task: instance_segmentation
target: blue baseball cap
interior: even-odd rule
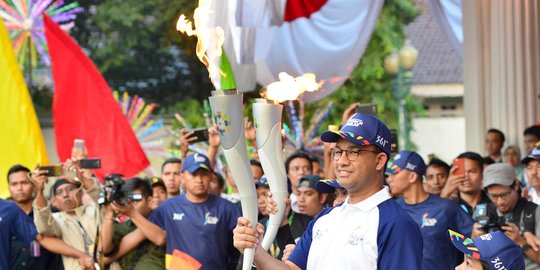
[[[335,189],[344,189],[337,181],[337,179],[322,179],[317,183],[316,188],[320,193],[331,193],[335,192]]]
[[[391,146],[392,140],[390,132],[384,123],[374,116],[362,113],[354,113],[341,128],[339,131],[326,131],[320,137],[323,142],[337,142],[340,137],[354,144],[363,146],[372,145],[376,146],[389,156],[391,152]]]
[[[532,160],[540,160],[540,142],[537,142],[535,146],[528,154],[524,159],[522,159],[521,163],[526,165],[527,164]]]
[[[387,174],[396,174],[403,170],[407,170],[412,171],[416,173],[421,176],[425,175],[426,170],[426,166],[424,161],[422,157],[415,152],[411,151],[403,150],[396,155],[394,157],[392,161],[388,163],[386,171]]]
[[[262,187],[269,188],[268,180],[267,179],[265,175],[263,175],[260,179],[255,182],[256,187]]]
[[[203,169],[209,171],[213,170],[212,169],[208,157],[204,155],[199,153],[195,153],[187,156],[182,163],[182,167],[181,170],[182,172],[186,170],[192,174],[199,169]]]
[[[448,230],[451,242],[461,252],[474,258],[488,263],[491,269],[525,269],[524,257],[519,246],[518,246],[501,231],[489,233],[473,239],[468,238],[457,232],[450,230]]]

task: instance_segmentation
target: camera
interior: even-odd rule
[[[111,202],[120,205],[126,205],[130,201],[142,201],[142,194],[134,194],[128,193],[123,190],[123,185],[125,184],[125,180],[122,175],[118,174],[110,174],[105,176],[105,187],[103,191],[99,194],[98,198],[98,202],[100,205],[107,204]]]
[[[506,218],[502,216],[498,216],[495,208],[493,205],[489,205],[486,203],[477,205],[473,214],[473,218],[476,223],[482,225],[482,230],[488,233],[502,230],[502,226],[506,226],[506,222],[511,221]]]

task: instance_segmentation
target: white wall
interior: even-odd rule
[[[448,163],[450,163],[459,154],[466,151],[465,144],[465,121],[464,117],[446,117],[442,118],[413,118],[412,124],[414,129],[411,132],[411,140],[416,145],[418,153],[427,161],[428,155],[430,154],[434,154],[439,158]]]

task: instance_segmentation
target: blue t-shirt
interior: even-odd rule
[[[455,202],[438,197],[440,196],[430,195],[426,200],[418,204],[412,205],[406,204],[402,198],[397,200],[398,204],[407,212],[418,225],[422,234],[424,247],[422,269],[427,270],[435,269],[439,270],[450,269],[454,269],[463,259],[463,254],[456,249],[452,244],[448,236],[448,228],[457,231],[467,236],[471,235],[472,229],[474,222]]]
[[[302,269],[306,269],[308,264],[308,257],[314,256],[325,258],[322,260],[329,260],[330,264],[339,265],[345,269],[419,269],[422,261],[422,238],[418,227],[404,210],[393,200],[388,198],[388,199],[378,203],[375,209],[368,211],[377,211],[378,220],[358,220],[350,218],[343,220],[331,220],[333,226],[328,226],[327,231],[317,229],[314,233],[314,227],[317,227],[318,222],[325,223],[325,216],[335,216],[339,216],[338,211],[349,211],[341,209],[344,205],[325,209],[311,222],[289,258],[289,260]],[[321,241],[321,235],[330,233],[329,231],[335,229],[342,223],[356,223],[359,228],[367,226],[372,228],[367,230],[377,233],[374,237],[376,245],[375,250],[358,248],[346,258],[336,258],[324,255],[330,250],[312,250],[315,241]],[[329,248],[339,253],[349,248],[353,245],[360,246],[359,242],[363,242],[367,240],[360,237],[349,237],[347,242],[336,243]],[[367,252],[376,257],[376,261],[371,265],[366,265],[354,264],[355,257],[358,257]],[[340,260],[350,260],[353,265]]]
[[[226,269],[230,264],[235,262],[231,262],[238,253],[233,246],[232,232],[236,225],[238,219],[241,215],[240,211],[235,205],[228,201],[219,197],[214,196],[210,196],[206,202],[202,203],[192,203],[188,201],[185,193],[165,201],[155,210],[152,213],[149,220],[166,231],[167,236],[166,245],[166,249],[167,255],[172,255],[175,249],[187,254],[195,259],[202,264],[202,269]]]
[[[21,241],[29,245],[37,236],[37,230],[33,222],[15,203],[0,199],[0,270],[8,270],[9,255],[11,247],[11,236],[14,235]]]

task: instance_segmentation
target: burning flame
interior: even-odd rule
[[[210,15],[213,11],[211,10],[212,0],[199,0],[199,5],[194,12],[194,29],[192,22],[188,20],[184,14],[181,14],[177,22],[176,29],[181,32],[189,36],[197,36],[198,40],[196,50],[196,54],[199,59],[207,68],[209,72],[209,76],[216,90],[221,90],[221,80],[222,72],[220,68],[220,58],[222,54],[222,50],[221,48],[224,42],[224,32],[222,28],[218,26],[214,27],[209,27]]]
[[[309,92],[313,92],[317,90],[321,87],[324,82],[322,81],[318,83],[316,81],[316,75],[311,73],[307,73],[301,76],[295,78],[291,76],[284,72],[279,73],[279,81],[272,83],[266,87],[266,91],[262,90],[264,91],[260,94],[265,98],[280,103],[287,100],[293,100],[297,99],[299,95],[307,91]]]

